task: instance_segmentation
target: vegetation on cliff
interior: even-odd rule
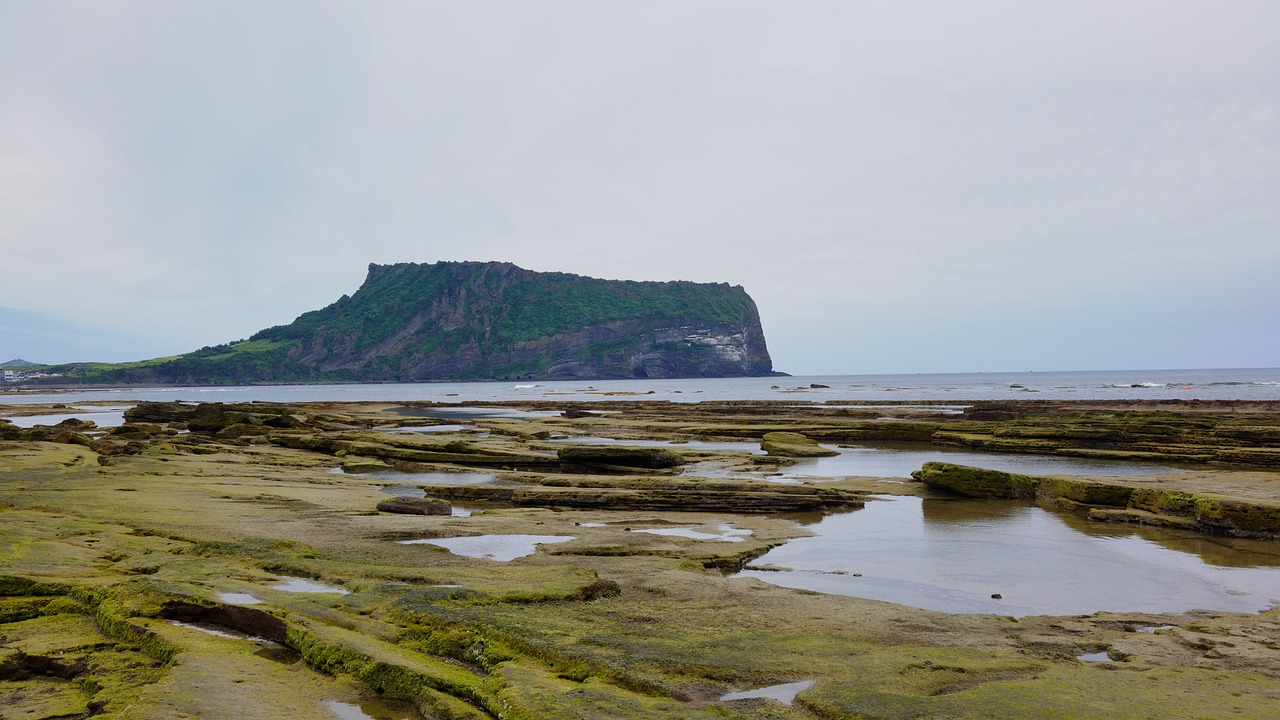
[[[205,348],[180,356],[120,365],[79,364],[57,367],[61,381],[104,383],[154,383],[221,384],[263,382],[403,381],[506,379],[760,376],[773,372],[755,304],[740,286],[683,282],[645,282],[598,279],[562,273],[537,273],[506,263],[442,262],[430,264],[371,265],[366,281],[356,293],[319,310],[305,313],[292,323],[263,330],[244,341]]]

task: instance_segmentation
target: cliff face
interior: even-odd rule
[[[291,324],[262,331],[249,340],[288,346],[285,363],[312,368],[320,374],[371,380],[422,381],[452,379],[522,379],[755,376],[770,374],[772,368],[755,304],[741,287],[683,282],[643,282],[602,280],[560,273],[536,273],[508,263],[371,264],[367,279],[356,293],[318,311],[304,314]]]

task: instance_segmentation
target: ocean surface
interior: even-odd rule
[[[719,400],[790,400],[799,403],[942,400],[957,402],[998,399],[1086,399],[1280,400],[1280,368],[1214,369],[930,374],[847,375],[708,379],[646,379],[589,381],[294,385],[138,388],[0,393],[0,403],[43,403],[161,401],[197,401],[220,402],[394,401],[481,402],[554,399],[581,401],[626,399],[632,397],[680,402]]]

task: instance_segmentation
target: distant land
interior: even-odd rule
[[[504,262],[442,262],[371,265],[362,287],[323,309],[305,313],[290,324],[264,329],[245,340],[204,348],[183,355],[121,364],[75,363],[49,367],[39,384],[157,384],[212,385],[309,382],[427,382],[432,381],[738,377],[775,375],[755,303],[742,287],[723,283],[647,282],[598,279],[563,273],[534,272]]]
[[[13,367],[34,367],[39,365],[39,363],[32,362],[18,358],[0,364],[0,367],[12,368]]]

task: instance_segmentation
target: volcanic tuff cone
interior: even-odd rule
[[[642,282],[598,279],[563,273],[541,273],[500,262],[441,262],[432,264],[370,265],[367,279],[357,291],[320,310],[304,313],[291,324],[266,329],[239,343],[207,348],[176,358],[103,371],[85,381],[190,383],[194,384],[306,381],[415,381],[505,379],[578,379],[763,376],[773,372],[756,306],[741,286],[684,282]]]

